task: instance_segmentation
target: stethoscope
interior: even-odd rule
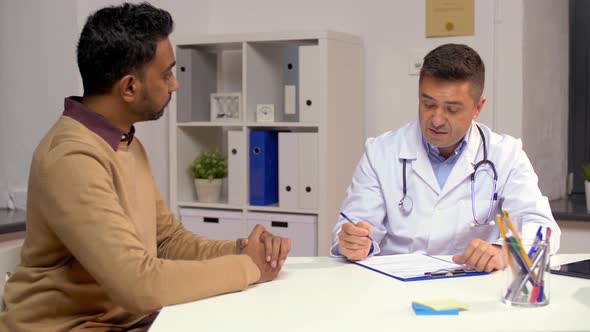
[[[494,203],[497,199],[497,193],[496,189],[497,179],[498,178],[496,169],[494,163],[487,159],[487,150],[485,137],[481,128],[477,124],[476,126],[481,136],[483,147],[483,159],[474,166],[474,171],[471,175],[471,197],[472,213],[474,221],[471,225],[472,227],[489,226],[496,225],[492,217],[491,219]],[[475,199],[475,178],[478,168],[485,164],[489,165],[493,173],[493,182],[489,208],[487,217],[485,221],[478,220],[476,216]],[[403,196],[399,202],[398,205],[400,209],[405,215],[409,215],[412,211],[413,207],[413,202],[410,196],[407,196],[406,169],[407,159],[402,159],[403,165]]]

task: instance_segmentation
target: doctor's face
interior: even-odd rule
[[[451,155],[467,133],[472,121],[478,117],[487,98],[483,96],[476,102],[473,97],[472,84],[467,81],[451,81],[441,80],[430,77],[424,77],[419,87],[419,120],[422,133],[428,143],[438,148],[441,155],[446,158]]]

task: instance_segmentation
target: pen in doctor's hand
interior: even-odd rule
[[[344,218],[349,222],[356,226],[356,222],[355,224],[347,215],[342,212],[340,212],[340,215]],[[368,235],[366,237],[372,241],[373,242],[375,241]]]

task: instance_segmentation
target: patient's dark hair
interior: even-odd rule
[[[136,74],[140,76],[143,66],[154,58],[158,43],[167,38],[172,31],[174,25],[172,17],[167,11],[153,7],[150,3],[133,4],[125,3],[119,6],[112,6],[101,9],[89,16],[80,36],[77,48],[77,60],[83,83],[85,96],[100,95],[109,92],[116,81],[128,74]]]
[[[471,94],[477,104],[483,93],[485,77],[485,67],[483,62],[478,53],[468,46],[461,44],[444,44],[431,51],[425,56],[420,73],[419,83],[421,84],[424,77],[429,77],[440,80],[449,81],[470,81],[472,89]]]

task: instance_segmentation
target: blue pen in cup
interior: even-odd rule
[[[356,226],[356,223],[351,220],[347,215],[342,212],[340,212],[340,215],[344,218],[349,222]],[[372,242],[376,242],[368,235],[367,234],[367,238],[371,240]]]
[[[535,253],[538,249],[538,245],[539,245],[543,238],[542,233],[542,226],[539,226],[538,230],[537,230],[535,238],[531,247],[529,250],[528,255],[529,258],[532,258]]]

